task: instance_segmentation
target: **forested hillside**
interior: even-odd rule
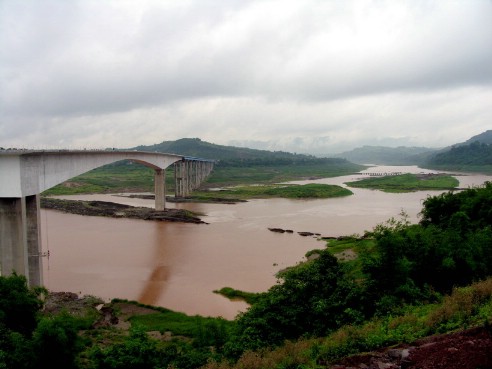
[[[218,165],[223,167],[236,166],[269,165],[279,165],[314,164],[337,164],[346,163],[346,160],[338,158],[317,158],[311,155],[297,154],[280,151],[275,151],[259,150],[241,147],[218,145],[203,141],[198,138],[184,138],[174,141],[165,141],[159,144],[147,146],[138,146],[133,149],[141,151],[145,151],[169,153],[210,159],[218,161]]]
[[[463,143],[463,145],[466,145],[474,142],[478,142],[488,144],[492,144],[492,130],[488,130],[480,134],[474,136],[470,138],[470,139]]]
[[[455,170],[469,171],[492,172],[492,130],[488,130],[478,135],[472,137],[468,140],[462,143],[458,143],[446,149],[432,155],[422,162],[422,166],[428,168]]]
[[[427,161],[427,164],[440,166],[443,165],[457,166],[462,165],[492,165],[492,144],[482,143],[478,141],[475,141],[466,145],[460,145],[452,147],[449,151],[438,153]]]
[[[376,146],[365,146],[358,148],[336,155],[336,157],[344,158],[354,163],[363,164],[396,165],[419,165],[423,167],[448,169],[457,170],[468,170],[489,171],[488,166],[492,165],[491,157],[492,147],[492,130],[488,130],[465,141],[440,150],[421,147],[399,147],[395,148]]]

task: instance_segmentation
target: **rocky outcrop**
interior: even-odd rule
[[[280,233],[293,233],[293,230],[288,229],[276,228],[269,228],[267,229],[273,232]]]
[[[157,211],[153,209],[144,207],[135,207],[111,202],[99,201],[77,201],[48,198],[41,198],[41,205],[43,208],[52,209],[69,213],[81,215],[96,216],[101,216],[119,218],[129,218],[147,220],[168,221],[194,223],[205,223],[193,213],[189,211],[181,209],[166,209],[162,211]]]

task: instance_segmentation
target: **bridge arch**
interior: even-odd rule
[[[14,151],[2,153],[0,157],[0,197],[20,197],[38,194],[67,180],[96,168],[122,160],[130,160],[157,170],[163,170],[176,162],[183,160],[183,155],[130,151],[95,151],[87,150],[75,151],[61,150],[59,151],[34,151],[18,152]]]
[[[186,176],[200,177],[203,181],[213,168],[213,161],[209,161],[172,154],[133,151],[99,150],[81,150],[77,151],[65,150],[42,151],[10,150],[0,152],[0,275],[6,275],[14,271],[27,277],[30,285],[42,285],[42,256],[40,220],[40,207],[39,194],[44,191],[60,183],[96,168],[122,160],[128,160],[139,163],[154,169],[155,201],[156,210],[165,210],[165,169],[176,162],[185,163],[191,161],[207,162],[206,166],[195,166],[203,172],[198,176],[192,172],[186,172]],[[180,177],[179,180],[186,183],[191,182]]]

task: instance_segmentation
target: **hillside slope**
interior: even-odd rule
[[[399,165],[404,165],[417,164],[427,155],[429,155],[435,151],[434,149],[423,147],[395,147],[397,148],[378,146],[363,146],[343,153],[337,154],[336,157],[348,159],[346,160],[359,164]]]
[[[277,158],[287,159],[300,158],[314,158],[313,156],[305,155],[300,155],[279,151],[274,151],[260,150],[241,147],[219,145],[207,142],[197,138],[185,138],[174,141],[164,141],[158,144],[146,146],[142,145],[133,148],[140,151],[153,151],[206,158],[219,160],[242,159]]]
[[[231,146],[219,145],[203,141],[198,138],[185,138],[174,141],[164,141],[158,144],[147,146],[142,145],[134,148],[136,150],[142,151],[161,152],[218,160],[221,167],[228,166],[240,166],[277,165],[316,164],[350,164],[347,160],[340,158],[318,158],[311,155],[297,154],[281,151],[275,151],[261,150]]]
[[[478,135],[472,137],[465,142],[456,144],[432,155],[424,161],[423,166],[430,168],[437,168],[457,170],[474,170],[488,172],[492,171],[492,130],[488,130]]]

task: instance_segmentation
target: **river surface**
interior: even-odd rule
[[[63,213],[51,210],[41,210],[43,249],[50,252],[50,258],[44,260],[44,285],[52,291],[67,291],[98,296],[106,300],[117,297],[165,307],[192,315],[220,316],[230,320],[248,307],[243,301],[232,301],[212,292],[226,286],[253,292],[265,291],[277,282],[275,274],[282,269],[302,261],[307,251],[326,246],[315,237],[303,237],[296,232],[307,231],[327,236],[359,234],[405,211],[413,222],[417,222],[423,200],[429,195],[437,195],[439,191],[391,194],[373,190],[351,188],[355,195],[341,198],[317,200],[299,200],[277,199],[254,200],[233,205],[221,204],[178,204],[166,203],[166,207],[179,207],[206,214],[201,218],[209,224],[192,224],[82,216]],[[134,199],[111,195],[64,196],[69,199],[113,201],[136,206],[154,206],[154,200]],[[492,177],[483,175],[457,176],[463,188],[489,182]],[[338,184],[367,177],[365,174],[292,183],[317,183]],[[432,172],[412,166],[408,167],[373,167],[364,172]],[[294,230],[292,234],[270,232],[269,226]]]

